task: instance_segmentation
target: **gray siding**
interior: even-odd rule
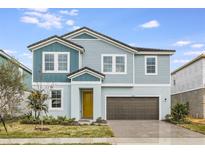
[[[48,52],[70,52],[70,70],[71,72],[75,71],[79,69],[79,52],[75,50],[63,45],[59,43],[54,43],[49,45],[33,51],[33,81],[36,82],[67,82],[71,81],[69,80],[66,75],[69,73],[42,73],[42,53],[47,51]]]
[[[87,73],[86,73],[84,74],[83,74],[72,79],[74,81],[100,81],[100,79]]]
[[[74,39],[96,39],[96,38],[92,36],[85,33],[81,34],[73,38]]]
[[[145,56],[143,55],[135,55],[135,83],[138,84],[169,84],[170,82],[170,56],[163,56],[159,55],[157,56],[158,62],[158,75],[145,75]]]
[[[98,71],[101,72],[101,54],[126,54],[127,56],[127,74],[106,74],[106,76],[103,82],[106,83],[133,83],[133,54],[122,49],[105,42],[100,40],[72,40],[72,41],[77,43],[85,48],[85,53],[81,56],[83,56],[82,65],[85,66],[89,67]]]

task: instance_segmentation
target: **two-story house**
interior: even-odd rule
[[[188,104],[189,108],[189,114],[194,117],[199,118],[205,118],[205,55],[203,54],[202,54],[177,69],[171,73],[172,81],[171,83],[172,105],[173,106],[178,103]]]
[[[52,87],[49,93],[51,98],[47,101],[49,108],[49,114],[55,116],[65,116],[78,119],[96,119],[100,117],[107,120],[114,119],[155,119],[159,120],[164,119],[166,115],[170,113],[170,95],[171,91],[170,86],[170,56],[176,51],[172,50],[133,47],[100,33],[86,27],[84,27],[61,36],[53,36],[28,46],[29,50],[33,53],[33,73],[32,77],[33,83],[33,88],[37,88],[40,84],[42,88]]]

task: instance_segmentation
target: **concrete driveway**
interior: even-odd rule
[[[109,126],[111,127],[114,133],[114,136],[118,138],[205,138],[205,135],[195,132],[180,127],[163,121],[153,120],[111,120],[109,121],[108,122]]]

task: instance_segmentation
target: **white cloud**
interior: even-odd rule
[[[73,26],[75,23],[75,21],[73,20],[67,20],[66,24],[70,26]]]
[[[61,24],[62,20],[61,17],[56,15],[49,12],[43,12],[31,11],[29,12],[24,12],[25,16],[21,17],[20,21],[25,23],[34,24],[42,28],[48,29],[55,28],[59,29],[62,28],[62,22]]]
[[[174,62],[172,63],[186,63],[190,61],[191,60],[183,59],[176,59],[172,61]]]
[[[36,17],[24,16],[22,17],[21,18],[21,22],[33,24],[38,24],[39,22],[39,21]]]
[[[70,10],[62,10],[58,11],[62,14],[65,14],[71,16],[77,16],[79,14],[79,10],[75,9],[71,9],[73,10],[68,11]]]
[[[47,12],[48,10],[48,8],[27,8],[27,10],[39,12]]]
[[[172,45],[176,46],[180,46],[179,47],[185,46],[191,44],[191,41],[181,40],[182,41],[178,41]]]
[[[187,51],[189,52],[184,52],[184,55],[188,56],[197,55],[201,55],[199,54],[205,53],[205,51]]]
[[[159,27],[160,25],[160,23],[156,20],[153,20],[149,21],[139,26],[146,29],[155,28]]]
[[[204,47],[204,44],[200,43],[197,43],[190,46],[193,48],[200,48]]]
[[[80,28],[80,26],[73,26],[73,29],[76,30]]]
[[[32,54],[30,53],[23,53],[23,56],[28,58],[31,59],[32,58]]]

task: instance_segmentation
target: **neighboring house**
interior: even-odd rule
[[[186,64],[180,67],[171,73],[172,79],[172,97],[171,95],[172,101],[172,106],[176,104],[177,103],[187,103],[189,107],[190,113],[193,117],[201,118],[205,118],[205,55],[203,54],[202,54]]]
[[[23,75],[24,73],[25,78],[24,76],[24,82],[26,87],[26,91],[30,91],[32,88],[32,71],[27,67],[21,63],[17,61],[19,64],[19,70]],[[9,60],[10,60],[14,57],[12,57],[2,50],[0,48],[0,64],[2,64],[8,61]]]
[[[85,27],[79,29],[66,34],[62,36],[53,36],[28,46],[29,50],[33,52],[33,88],[39,88],[39,84],[42,89],[48,90],[51,99],[48,100],[49,110],[48,114],[55,116],[65,116],[78,119],[90,119],[94,120],[100,117],[107,120],[114,119],[164,119],[166,115],[170,113],[171,100],[170,99],[171,90],[170,83],[170,57],[175,51],[169,50],[133,47],[100,33]]]
[[[30,93],[30,92],[32,89],[32,71],[27,67],[21,63],[17,61],[19,65],[19,70],[22,75],[24,75],[24,77],[23,81],[25,85],[25,89],[26,87],[23,97],[24,99],[23,100],[20,104],[18,108],[19,108],[19,112],[15,113],[14,117],[15,116],[17,116],[25,114],[30,111],[29,110],[27,107],[27,98]],[[6,53],[2,50],[0,48],[0,65],[8,61],[9,60],[14,59],[14,58]]]

